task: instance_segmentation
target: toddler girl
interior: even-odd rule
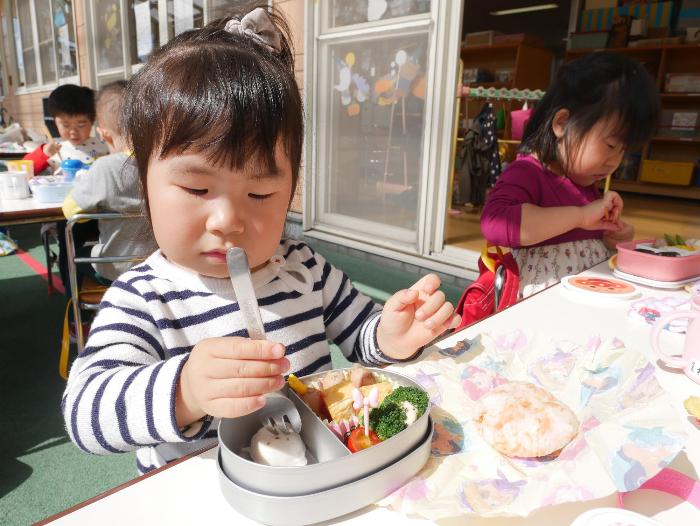
[[[124,117],[146,196],[154,234],[160,249],[140,265],[120,276],[106,293],[83,353],[75,360],[61,405],[70,438],[83,450],[100,454],[137,450],[138,469],[144,473],[186,453],[216,442],[217,418],[242,416],[263,407],[265,394],[282,388],[286,372],[301,376],[332,367],[327,340],[332,340],[350,360],[377,365],[413,358],[422,347],[458,322],[434,275],[426,275],[410,289],[393,294],[383,309],[353,288],[347,277],[304,243],[281,239],[301,160],[303,135],[303,113],[285,21],[259,7],[242,18],[219,19],[202,29],[185,32],[157,51],[130,82]],[[268,340],[250,340],[226,270],[225,251],[235,245],[246,250]]]
[[[653,135],[658,113],[658,95],[654,82],[643,66],[624,56],[600,53],[586,56],[562,66],[553,84],[535,110],[527,126],[518,159],[508,166],[489,195],[481,217],[481,231],[489,243],[512,248],[520,273],[520,296],[525,297],[557,282],[566,275],[578,273],[608,258],[616,244],[633,238],[635,229],[620,218],[624,202],[614,190],[601,195],[597,185],[619,166],[626,150],[639,147]]]

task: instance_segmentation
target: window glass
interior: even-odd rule
[[[329,10],[330,20],[329,27],[337,27],[361,23],[370,22],[426,13],[430,11],[431,0],[372,0],[347,2],[347,0],[330,0],[331,5]]]
[[[359,42],[332,45],[324,70],[329,77],[320,84],[329,86],[330,92],[324,95],[329,101],[329,132],[325,149],[329,156],[328,182],[323,195],[318,196],[323,213],[353,217],[360,220],[388,225],[413,231],[417,228],[418,198],[420,191],[420,181],[427,66],[427,34],[411,36],[392,37]]]
[[[187,30],[202,27],[204,23],[204,4],[205,0],[168,0],[168,34],[175,36]]]
[[[13,27],[15,35],[15,44],[18,69],[20,80],[19,85],[23,87],[29,87],[37,85],[38,81],[38,77],[34,52],[34,45],[32,29],[31,10],[29,0],[15,0],[12,5],[12,11]]]
[[[52,13],[50,0],[35,0],[35,16],[41,23],[36,24],[38,41],[39,41],[39,52],[43,83],[50,83],[56,81],[56,72],[54,44],[52,25],[49,21],[52,21]]]
[[[159,23],[158,16],[158,4],[157,0],[142,1],[140,0],[128,0],[128,7],[129,33],[130,65],[143,64],[158,46]]]
[[[60,79],[71,77],[78,74],[73,13],[73,0],[51,0],[52,14],[52,20],[54,28],[54,42],[56,61]]]
[[[95,51],[96,57],[96,65],[98,72],[103,72],[115,68],[124,67],[124,61],[122,43],[121,9],[119,0],[94,0],[93,10]]]

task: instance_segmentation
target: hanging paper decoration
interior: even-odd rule
[[[426,96],[426,78],[425,74],[421,74],[413,86],[411,93],[416,97],[420,99],[425,100]]]
[[[388,5],[386,0],[368,0],[367,7],[367,21],[372,21],[379,20],[383,16],[387,9]]]
[[[333,87],[340,92],[341,102],[343,106],[347,106],[347,112],[349,116],[357,116],[360,112],[360,103],[364,102],[368,97],[370,88],[365,78],[356,73],[352,73],[352,68],[355,64],[355,57],[354,53],[348,52],[343,60],[337,60],[338,74],[338,84]]]
[[[393,98],[393,92],[394,80],[390,73],[376,81],[374,87],[374,91],[377,96],[377,103],[381,106],[392,104],[396,101]]]
[[[352,78],[351,67],[344,61],[338,59],[338,84],[333,87],[341,93],[341,102],[345,107],[351,102],[351,98],[349,90]]]
[[[353,73],[352,77],[355,88],[355,97],[359,103],[366,101],[369,95],[370,89],[369,84],[365,78],[356,73]]]
[[[419,57],[421,53],[420,48],[410,55],[402,49],[397,52],[394,59],[391,64],[389,73],[383,76],[375,82],[374,89],[377,99],[377,103],[381,106],[394,104],[411,92],[413,83],[418,79],[417,84],[419,84],[422,80],[423,86],[418,88],[417,95],[421,98],[425,98],[425,80],[424,75],[419,76],[421,68],[419,61]]]
[[[415,57],[408,57],[404,50],[400,50],[396,56],[396,61],[398,65],[399,76],[396,88],[396,95],[399,99],[405,97],[409,92],[411,84],[416,77],[420,68],[420,66],[414,58]]]

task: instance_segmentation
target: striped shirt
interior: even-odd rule
[[[177,427],[175,413],[176,388],[181,370],[194,345],[206,338],[229,336],[248,336],[230,280],[202,276],[173,265],[158,250],[142,264],[131,269],[114,282],[104,296],[84,350],[73,364],[61,405],[68,434],[76,445],[87,452],[101,454],[136,451],[139,472],[145,473],[185,454],[215,443],[218,420],[210,417],[184,430]],[[267,338],[285,345],[291,373],[301,376],[332,368],[328,340],[337,344],[348,359],[371,365],[380,365],[393,362],[379,351],[376,339],[381,307],[355,289],[346,275],[328,263],[303,242],[282,240],[276,254],[267,266],[252,275]]]

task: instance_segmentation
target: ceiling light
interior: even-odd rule
[[[523,7],[517,8],[500,10],[489,13],[494,16],[498,16],[516,14],[538,11],[553,9],[559,7],[559,4],[550,3],[548,4],[543,4]]]

